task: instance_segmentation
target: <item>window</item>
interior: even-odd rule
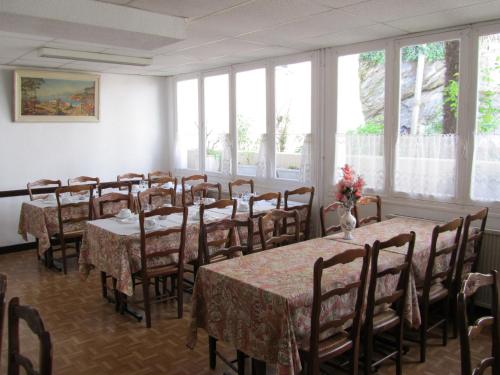
[[[415,195],[432,196],[445,199],[455,197],[456,185],[456,157],[459,75],[459,50],[460,44],[458,40],[452,40],[408,46],[400,49],[400,82],[399,131],[396,147],[394,186],[396,191]]]
[[[474,158],[472,175],[471,198],[475,200],[492,201],[500,201],[500,34],[480,36],[479,43],[478,86]]]
[[[366,182],[366,188],[376,190],[383,190],[384,186],[384,121],[385,99],[385,51],[374,51],[365,53],[348,55],[339,57],[338,62],[337,118],[337,125],[335,154],[335,182],[341,178],[341,168],[346,164],[350,164],[358,174],[362,175]]]
[[[275,159],[276,177],[291,180],[310,181],[311,159],[311,61],[286,65],[280,65],[275,68]]]
[[[222,172],[229,175],[231,169],[230,164],[231,156],[229,134],[229,79],[228,74],[209,76],[204,79],[204,112],[205,134],[205,170],[209,171]]]
[[[240,175],[266,177],[266,73],[265,68],[236,73],[236,116],[237,138],[237,173]]]
[[[176,146],[177,160],[176,165],[178,168],[199,169],[199,125],[198,102],[198,79],[192,79],[177,82],[177,139]]]

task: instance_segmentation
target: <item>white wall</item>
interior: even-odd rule
[[[159,77],[147,77],[124,75],[101,74],[101,83],[100,122],[94,123],[17,123],[12,121],[13,73],[11,69],[0,67],[0,177],[0,190],[22,189],[26,187],[26,183],[40,178],[60,179],[64,182],[70,177],[82,175],[97,176],[104,181],[115,180],[118,174],[128,172],[141,172],[146,174],[152,170],[168,168],[167,131],[166,79]],[[19,198],[0,198],[0,247],[23,242],[17,232],[20,204],[29,197]]]

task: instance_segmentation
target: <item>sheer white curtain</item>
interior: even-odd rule
[[[311,171],[312,167],[312,157],[311,153],[312,143],[312,134],[307,134],[305,136],[301,153],[301,158],[299,176],[299,182],[310,182],[312,179]]]
[[[457,136],[454,134],[435,135],[400,135],[397,142],[396,153],[396,162],[394,186],[396,192],[403,192],[417,196],[431,196],[444,198],[455,197],[456,165],[456,148]]]
[[[225,134],[222,138],[223,145],[222,149],[221,166],[221,171],[222,173],[227,175],[231,173],[231,156],[232,144],[231,139],[229,134]]]
[[[345,164],[349,164],[355,171],[365,179],[367,188],[375,190],[382,190],[384,186],[384,138],[383,134],[344,134],[338,133],[336,136],[336,159],[335,181],[338,181],[341,177],[341,169]]]
[[[256,168],[256,177],[265,178],[266,176],[266,157],[267,139],[267,135],[263,134],[261,137],[259,148],[258,158]]]
[[[472,184],[472,189],[471,193],[472,199],[487,201],[500,201],[500,134],[476,134]]]

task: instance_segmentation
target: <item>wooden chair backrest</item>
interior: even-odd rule
[[[156,179],[159,178],[168,177],[172,177],[172,175],[170,171],[168,172],[158,171],[148,172],[148,182],[151,183],[151,181]],[[152,185],[148,186],[151,187],[151,186]]]
[[[500,298],[500,288],[498,270],[493,270],[489,274],[469,273],[462,284],[460,292],[458,296],[457,310],[459,326],[460,345],[461,355],[461,375],[480,375],[484,373],[486,369],[492,368],[491,374],[496,374],[500,373],[500,310],[499,306]],[[478,289],[483,287],[491,288],[492,301],[491,306],[491,315],[482,317],[475,321],[472,326],[469,326],[469,319],[467,313],[467,300],[476,293]],[[492,345],[492,354],[482,359],[477,367],[473,368],[472,364],[470,348],[471,348],[471,340],[479,335],[483,329],[488,327],[491,331]]]
[[[244,186],[245,185],[249,185],[250,187],[250,193],[254,193],[254,181],[251,179],[245,180],[247,179],[237,179],[237,180],[229,182],[228,184],[229,190],[229,194],[230,198],[233,198],[234,187]]]
[[[9,301],[8,322],[9,333],[8,337],[8,375],[19,375],[21,366],[28,375],[50,375],[52,372],[52,347],[50,334],[46,331],[42,320],[37,310],[30,306],[26,306],[20,305],[18,297],[14,297]],[[39,367],[38,371],[34,369],[32,361],[27,357],[21,354],[20,350],[19,329],[19,320],[24,320],[31,331],[38,337],[40,345],[39,353]]]
[[[352,320],[352,326],[349,332],[349,338],[352,342],[354,355],[355,359],[359,358],[359,340],[362,314],[370,259],[371,248],[367,245],[362,249],[353,249],[347,250],[326,260],[319,258],[314,265],[313,298],[311,320],[310,355],[312,358],[318,357],[319,346],[322,341],[329,337],[319,338],[326,335],[324,333],[332,329],[341,329],[347,321]],[[362,258],[362,262],[359,279],[352,283],[347,284],[343,286],[331,289],[322,288],[322,279],[324,270],[340,265],[345,265],[356,261]],[[356,303],[352,312],[345,313],[333,320],[329,320],[322,324],[320,320],[323,302],[324,303],[334,297],[339,298],[350,293],[356,289]]]
[[[102,192],[107,189],[116,189],[124,191],[124,190],[128,190],[128,193],[131,193],[132,189],[132,183],[129,181],[118,181],[114,182],[107,182],[101,183],[97,186],[98,192],[98,197],[102,196]]]
[[[182,275],[184,264],[184,252],[186,240],[186,227],[188,212],[187,207],[162,207],[147,212],[141,211],[139,214],[140,238],[141,244],[141,272],[144,280],[148,280],[150,272],[154,271],[156,268],[164,266],[166,264],[171,265],[177,269],[180,275]],[[152,231],[146,231],[144,224],[146,218],[159,215],[164,216],[172,215],[174,214],[182,214],[182,222],[181,227],[163,228]],[[147,245],[150,239],[157,239],[155,240],[168,243],[153,251],[148,251]],[[155,264],[161,264],[161,266],[151,266],[149,260],[155,258]],[[169,239],[174,238],[174,240],[165,241],[167,237]],[[174,242],[176,244],[171,246],[170,242]],[[176,256],[177,261],[173,260]]]
[[[301,187],[294,190],[289,191],[285,189],[284,198],[284,205],[285,210],[296,210],[300,212],[303,210],[307,210],[306,218],[301,221],[301,226],[300,230],[304,233],[304,238],[305,240],[309,239],[310,235],[310,228],[311,220],[312,206],[314,197],[315,187]],[[302,205],[297,205],[290,207],[289,204],[290,197],[292,197],[295,195],[305,195],[309,193],[309,198],[308,202]],[[288,226],[293,225],[293,223],[289,223]]]
[[[75,185],[62,187],[56,189],[56,197],[58,208],[59,230],[60,239],[64,242],[65,224],[73,224],[82,223],[92,218],[93,190],[94,190],[93,185]],[[80,201],[68,203],[62,203],[62,199],[61,195],[65,193],[74,194],[84,194],[88,193],[89,197],[89,201]],[[86,206],[88,209],[88,213],[82,215],[80,211],[81,210],[72,210],[76,208],[82,208]],[[80,214],[73,213],[73,211],[75,211]]]
[[[223,209],[228,207],[232,207],[231,215],[231,219],[234,219],[236,214],[237,206],[237,200],[235,199],[221,199],[212,203],[206,204],[200,204],[200,226],[204,224],[204,216],[205,210],[214,209]]]
[[[221,200],[222,191],[221,184],[219,183],[212,183],[204,182],[191,186],[191,199],[193,203],[194,201],[196,196],[199,194],[200,198],[204,198],[208,196],[208,192],[210,189],[215,190],[217,190],[217,200]]]
[[[463,220],[462,216],[442,225],[436,225],[433,230],[432,236],[430,253],[427,265],[423,286],[423,294],[424,303],[428,304],[429,296],[432,285],[441,280],[442,285],[447,289],[451,290],[456,259],[459,247],[461,231],[462,231]],[[437,247],[439,236],[445,232],[455,232],[453,245],[438,249]],[[442,271],[438,272],[435,269],[436,259],[443,257],[444,262],[439,262],[447,265]]]
[[[99,177],[80,176],[73,178],[69,178],[67,182],[68,186],[80,185],[83,184],[94,185],[94,189],[100,182],[100,181]]]
[[[43,199],[47,197],[47,194],[39,194],[35,195],[32,190],[33,188],[38,187],[51,187],[49,186],[57,187],[61,187],[62,185],[61,181],[59,180],[40,179],[36,181],[27,183],[27,188],[30,198],[31,201],[39,199]]]
[[[356,203],[354,207],[354,215],[356,219],[356,227],[360,227],[362,225],[372,222],[382,222],[381,203],[381,199],[378,195],[376,196],[364,196],[359,199]],[[360,217],[359,212],[361,206],[369,205],[374,203],[376,204],[376,215],[374,216]]]
[[[281,192],[268,192],[270,193],[266,193],[256,196],[251,196],[249,202],[249,214],[251,218],[257,218],[265,215],[265,212],[259,213],[255,213],[254,206],[255,203],[259,201],[265,201],[276,200],[275,209],[280,209],[281,205]]]
[[[320,215],[321,229],[322,237],[335,233],[342,231],[341,225],[332,225],[328,227],[326,226],[327,220],[327,215],[330,213],[337,212],[337,209],[343,206],[341,202],[334,202],[325,207],[323,205],[320,209]]]
[[[455,282],[455,286],[457,293],[460,288],[464,272],[467,272],[466,268],[470,267],[471,272],[477,272],[477,265],[481,250],[482,242],[485,231],[488,214],[488,208],[484,208],[474,214],[467,215],[464,222],[462,238],[460,250],[459,249],[457,260]],[[471,234],[471,224],[477,221],[480,221],[480,229]],[[472,243],[472,252],[468,251]]]
[[[139,208],[141,210],[143,210],[146,203],[150,205],[150,206],[154,208],[159,208],[155,207],[155,198],[160,199],[160,206],[165,204],[165,198],[170,197],[170,204],[175,207],[176,203],[176,193],[174,188],[167,189],[158,187],[152,187],[138,193],[137,198],[138,196]]]
[[[200,181],[207,182],[208,178],[206,174],[202,175],[197,175],[185,176],[181,178],[182,196],[182,205],[185,206],[187,202],[186,197],[187,194],[190,194],[190,189],[189,192],[186,188],[186,183],[190,181]]]
[[[200,264],[208,264],[216,262],[251,253],[252,249],[252,244],[253,222],[250,218],[244,220],[226,219],[201,225],[200,229],[202,253],[203,257]],[[246,246],[237,244],[236,241],[236,236],[240,228],[247,228],[248,240]],[[216,234],[221,232],[221,236]]]
[[[126,194],[114,192],[111,192],[100,196],[93,199],[92,208],[93,206],[93,219],[101,219],[113,217],[123,208],[127,208],[132,210],[133,206],[133,198],[131,193]]]
[[[117,180],[118,182],[123,181],[131,181],[138,180],[140,181],[145,180],[145,175],[140,173],[135,173],[131,172],[133,173],[128,173],[122,174],[117,176]]]
[[[3,326],[5,313],[5,299],[7,287],[7,276],[4,274],[0,273],[0,353],[2,353]],[[0,357],[0,365],[1,363],[1,355]]]
[[[174,189],[177,189],[177,179],[176,177],[168,176],[163,176],[159,177],[153,177],[148,179],[148,187],[160,187],[165,184],[169,183],[169,182],[173,184]]]
[[[372,331],[374,314],[376,307],[386,304],[393,305],[400,320],[400,324],[403,324],[404,308],[408,287],[415,242],[415,232],[413,232],[398,235],[384,242],[376,240],[372,247],[370,275],[367,299],[367,306],[365,324],[365,328],[368,332]],[[398,264],[383,270],[379,270],[378,261],[380,250],[392,247],[401,247],[407,245],[407,251],[403,261]],[[378,280],[387,275],[396,275],[399,274],[399,279],[396,290],[392,294],[377,298],[375,293]]]
[[[275,247],[300,242],[300,217],[298,211],[287,211],[280,209],[273,209],[263,216],[259,217],[258,226],[259,224],[260,242],[263,250],[271,249]],[[291,219],[294,225],[293,233],[289,233],[287,230],[287,219]]]

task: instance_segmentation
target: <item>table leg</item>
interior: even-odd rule
[[[252,358],[252,375],[266,375],[266,362],[262,361]]]
[[[209,336],[209,365],[211,370],[215,369],[216,365],[216,338]]]

